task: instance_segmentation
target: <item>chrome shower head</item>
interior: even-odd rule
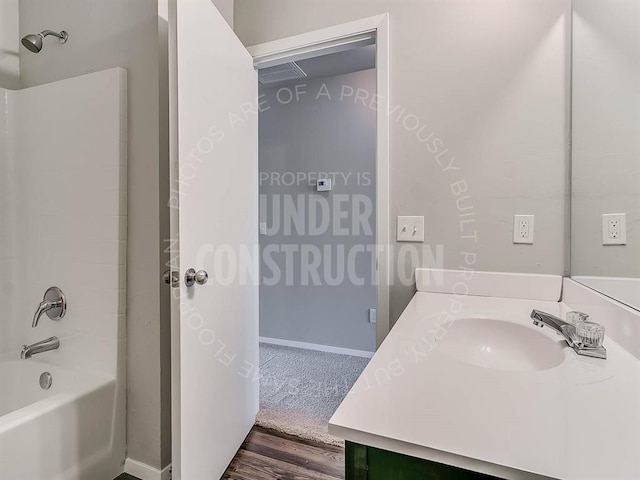
[[[68,39],[68,35],[65,31],[57,32],[49,30],[45,30],[40,33],[36,34],[29,34],[23,37],[21,41],[22,45],[30,51],[34,53],[38,53],[42,50],[43,44],[43,39],[47,36],[51,35],[59,38],[60,42],[64,44]]]
[[[23,37],[21,41],[24,47],[25,47],[30,51],[34,53],[38,53],[42,48],[43,44],[42,39],[43,39],[42,35],[38,34],[30,34]]]

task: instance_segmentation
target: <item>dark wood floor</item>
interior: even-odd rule
[[[335,480],[344,478],[344,448],[315,443],[258,427],[254,427],[222,478],[230,480]]]
[[[329,480],[344,479],[344,448],[311,442],[301,439],[258,427],[254,427],[233,460],[222,478],[226,480]],[[129,475],[123,474],[115,480],[138,480]]]

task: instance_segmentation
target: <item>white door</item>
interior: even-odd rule
[[[179,186],[178,209],[172,209],[172,223],[179,236],[180,277],[179,298],[172,320],[173,478],[185,480],[218,480],[253,425],[258,409],[258,384],[256,375],[258,362],[258,264],[256,260],[258,237],[258,117],[254,108],[257,98],[257,77],[251,57],[210,0],[175,0],[170,8],[170,48],[172,169]],[[208,282],[187,287],[184,275],[190,268],[208,273]]]

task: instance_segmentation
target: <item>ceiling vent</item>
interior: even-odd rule
[[[283,64],[261,69],[258,72],[258,79],[261,84],[266,85],[278,82],[308,77],[307,75],[300,67],[297,63],[293,62]]]

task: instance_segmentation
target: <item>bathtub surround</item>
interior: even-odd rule
[[[161,252],[166,246],[160,220],[160,209],[166,209],[167,197],[161,194],[160,171],[168,168],[168,156],[160,156],[160,75],[167,76],[166,71],[160,73],[158,0],[91,0],[20,0],[20,37],[46,27],[68,30],[71,39],[64,45],[49,42],[41,54],[35,55],[24,48],[20,49],[22,88],[30,87],[113,67],[122,67],[128,70],[129,158],[127,180],[130,188],[127,205],[128,221],[126,320],[129,361],[127,365],[127,440],[128,456],[160,470],[170,463],[170,419],[162,410],[170,407],[169,393],[170,369],[162,367],[161,343],[168,342],[169,323],[160,324],[160,298],[169,291],[160,284]],[[94,162],[93,155],[84,159],[87,167]]]
[[[0,3],[0,88],[15,89],[19,89],[19,34],[18,30],[19,4],[19,0],[2,0]]]
[[[397,107],[391,119],[391,232],[395,232],[395,215],[425,215],[425,243],[445,246],[444,268],[457,268],[465,262],[459,252],[477,253],[473,267],[480,270],[564,274],[568,244],[568,158],[566,154],[567,127],[568,43],[570,4],[569,0],[455,1],[416,0],[399,2],[390,0],[359,1],[355,0],[272,0],[265,2],[236,0],[235,31],[247,46],[383,13],[390,14],[391,108]],[[536,214],[535,244],[531,245],[512,245],[513,214]],[[396,278],[391,289],[390,322],[396,320],[414,292],[413,287],[400,285]],[[434,155],[410,128],[415,121],[416,115],[426,137],[432,132],[443,143]],[[460,207],[474,207],[462,212],[456,204],[455,182],[466,182],[469,196]],[[443,171],[434,158],[437,154],[446,167],[451,160],[459,170]],[[472,212],[475,223],[461,223],[460,214]],[[398,259],[391,258],[392,269],[396,272]],[[406,265],[407,275],[411,275],[414,265]],[[477,232],[477,243],[463,235],[472,236]]]
[[[6,271],[0,278],[0,304],[5,306],[0,316],[0,352],[9,347],[12,337],[8,337],[13,328],[9,321],[15,317],[14,307],[15,303],[15,292],[12,281],[15,261],[15,248],[16,238],[12,228],[15,224],[15,204],[16,198],[15,185],[13,181],[15,163],[14,140],[13,135],[15,127],[15,96],[13,92],[0,88],[0,219],[0,261]]]
[[[3,474],[9,478],[54,479],[64,472],[86,478],[104,478],[119,474],[125,455],[125,380],[126,328],[125,315],[126,263],[127,79],[125,70],[117,68],[18,91],[0,90],[0,97],[5,98],[4,120],[12,142],[2,144],[3,165],[11,188],[2,191],[11,211],[1,219],[9,224],[5,245],[10,251],[9,275],[3,278],[4,295],[9,294],[13,302],[10,316],[3,316],[0,323],[0,370],[12,372],[9,391],[16,393],[25,381],[24,392],[16,397],[16,407],[25,407],[0,417],[0,448]],[[44,315],[36,328],[32,328],[32,317],[47,288],[54,285],[62,288],[68,301],[65,317],[55,322]],[[35,355],[28,360],[19,360],[21,345],[34,343],[52,336],[60,337],[61,349]],[[50,370],[54,379],[53,387],[45,392],[37,388],[39,374]],[[32,456],[23,455],[35,437],[41,438]]]

